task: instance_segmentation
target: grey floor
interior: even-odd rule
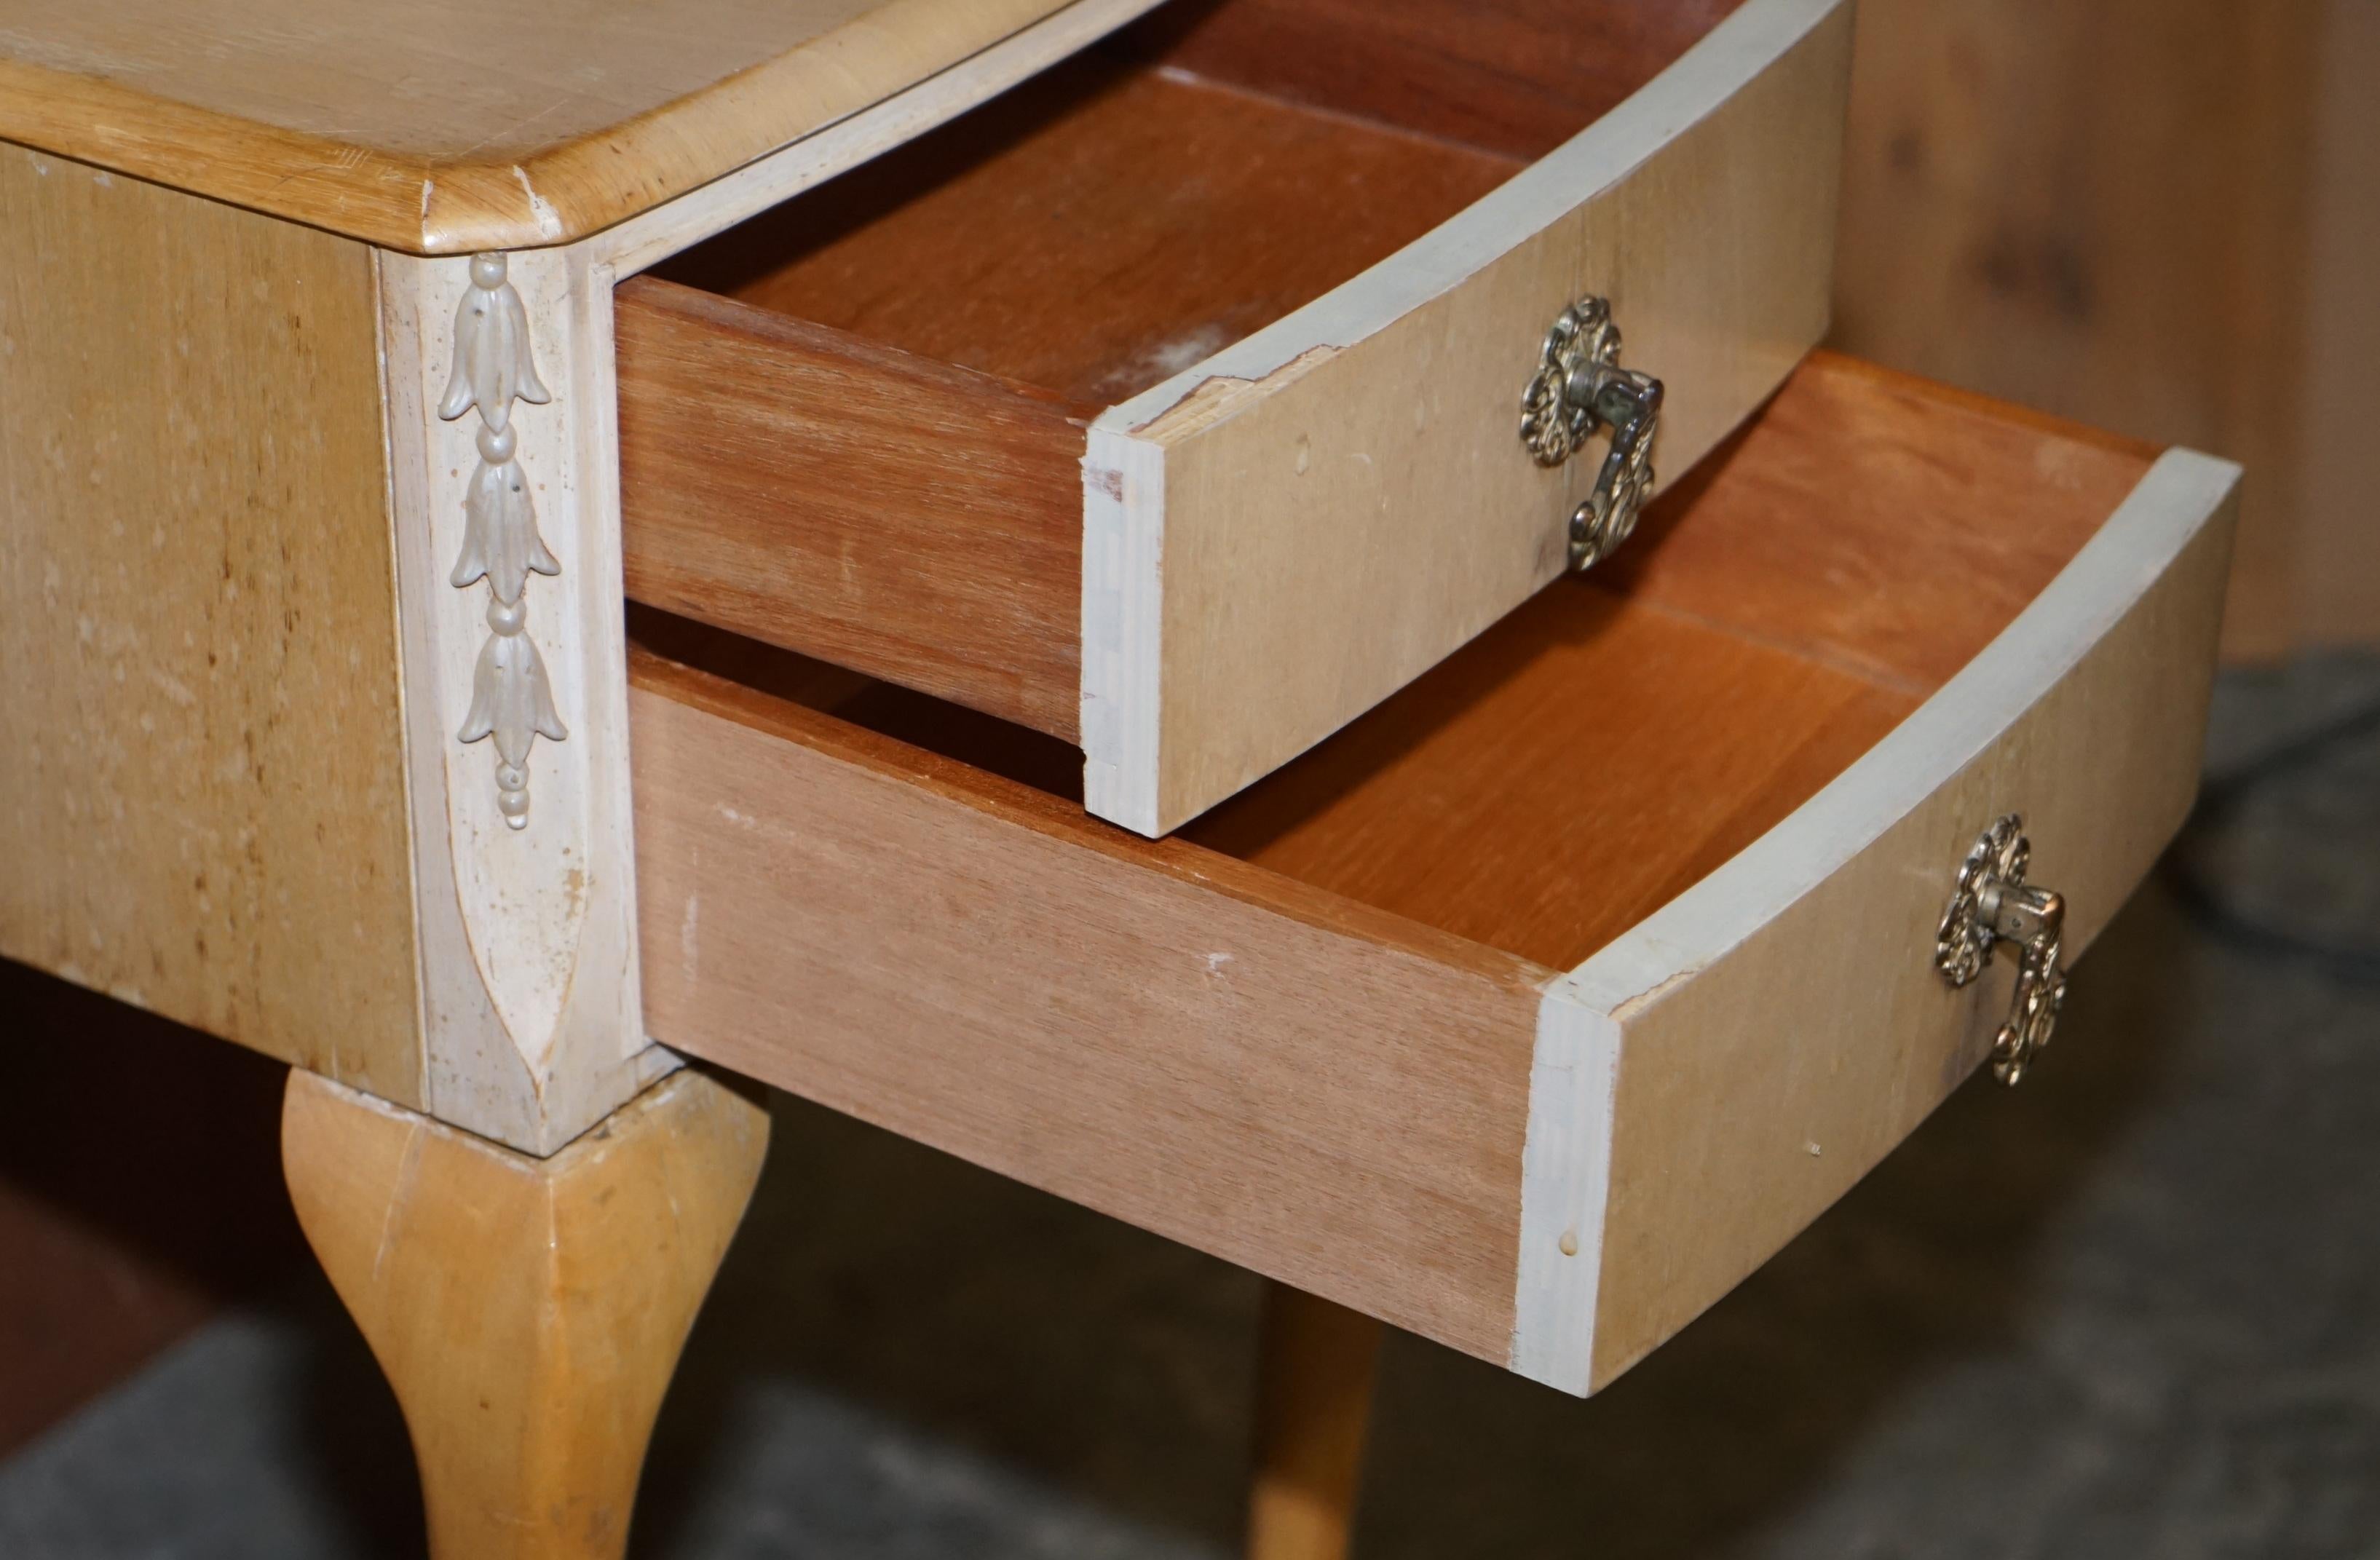
[[[2224,681],[2210,761],[2209,802],[2165,868],[2080,967],[2059,1043],[2024,1090],[1972,1085],[1840,1206],[1698,1324],[1597,1400],[1574,1403],[1408,1337],[1389,1348],[1357,1541],[1364,1556],[1727,1556],[1763,1560],[1884,1560],[1891,1556],[2380,1556],[2380,659],[2339,658]],[[769,1178],[687,1355],[651,1460],[635,1550],[641,1557],[1219,1556],[1232,1552],[1247,1425],[1256,1283],[1224,1265],[808,1107],[783,1102]],[[0,1467],[0,1557],[394,1557],[419,1553],[401,1426],[365,1352],[314,1281],[224,1319]]]

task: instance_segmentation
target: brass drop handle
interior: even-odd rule
[[[1959,871],[1956,886],[1938,926],[1935,964],[1949,986],[1964,987],[1980,974],[1998,941],[2010,941],[2019,946],[2019,972],[2009,1017],[1998,1033],[1991,1054],[1994,1076],[2010,1087],[2022,1081],[2034,1056],[2048,1044],[2066,994],[2067,979],[2059,964],[2065,902],[2059,894],[2026,882],[2030,848],[2019,814],[2001,816],[1980,835]]]
[[[1631,534],[1656,479],[1650,458],[1664,391],[1660,380],[1618,366],[1621,339],[1608,299],[1589,295],[1566,308],[1547,333],[1538,365],[1522,397],[1521,440],[1540,466],[1562,465],[1599,427],[1611,429],[1609,447],[1590,496],[1574,510],[1570,526],[1571,568],[1584,571],[1610,554]]]

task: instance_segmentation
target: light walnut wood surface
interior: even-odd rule
[[[2095,436],[1826,358],[1808,364],[1703,482],[1664,500],[1637,574],[1559,585],[1367,719],[1173,840],[1141,841],[1080,814],[1062,743],[731,639],[739,684],[650,659],[633,669],[649,1013],[658,1037],[1572,1391],[1585,1391],[1686,1320],[1802,1226],[1961,1076],[2001,983],[1954,995],[1931,972],[1932,925],[1965,847],[1864,855],[1876,831],[1925,806],[1973,810],[1961,775],[1988,773],[2028,809],[2073,860],[2085,937],[2144,871],[2189,792],[2211,650],[2228,467],[2182,455],[2157,464]],[[1917,579],[1946,563],[1973,572],[1970,599],[1902,620],[1836,608],[1840,571],[1877,550],[1868,577]],[[1799,997],[1848,1015],[1824,1035],[1838,1066],[1805,1074],[1761,1038],[1794,1022]],[[1825,566],[1777,575],[1742,572],[1735,553],[1750,526]],[[1814,1128],[1817,1167],[1783,1179],[1760,1159],[1783,1122]],[[2072,819],[2122,813],[2098,850],[2077,848]],[[2097,728],[2124,748],[2119,761],[2060,744]],[[1650,1125],[1610,1134],[1624,1053],[1627,1110]],[[699,632],[678,624],[676,651],[711,661]],[[2001,545],[1966,539],[1992,525],[2024,533]],[[1751,1133],[1736,1119],[1774,1106],[1778,1121]],[[1529,1116],[1518,1163],[1508,1111]]]
[[[423,1086],[372,269],[363,247],[20,148],[0,147],[0,952],[395,1100],[419,1103]]]
[[[1551,586],[1469,653],[1440,668],[1296,765],[1184,829],[1183,838],[1364,902],[1561,970],[1577,962],[1745,846],[1890,731],[1919,701],[1816,661],[1576,583]]]
[[[367,0],[216,0],[205,5],[84,6],[67,0],[21,0],[0,26],[0,136],[410,253],[453,253],[570,242],[687,191],[905,88],[1062,8],[1062,0],[642,0],[591,8],[562,0],[448,1],[392,6]]]
[[[962,60],[692,190],[662,202],[600,232],[590,239],[593,260],[625,278],[644,272],[660,261],[757,214],[863,165],[1096,43],[1158,4],[1160,0],[1070,0],[1065,4]]]
[[[1688,475],[1621,553],[1600,567],[1601,584],[1808,657],[1888,689],[1929,694],[1963,668],[2047,585],[2141,479],[2158,453],[2154,447],[1825,352],[1815,353],[1750,427]],[[1830,490],[1836,497],[1831,524],[1791,529],[1775,524],[1778,509],[1799,494]],[[2000,520],[1988,501],[1993,486],[2054,494]],[[1912,514],[1973,514],[1973,524],[1947,526],[1912,521]],[[1856,462],[1845,464],[1838,439],[1844,429],[1861,430]]]
[[[550,1159],[534,1159],[310,1075],[292,1071],[283,1118],[283,1152],[291,1193],[308,1239],[395,1387],[411,1433],[427,1501],[432,1560],[611,1560],[624,1553],[645,1446],[681,1347],[756,1185],[770,1133],[766,1109],[705,1075],[681,1071]]]
[[[1563,970],[1573,966],[1754,842],[1873,746],[1985,648],[2086,544],[2149,468],[2145,455],[2078,430],[1821,353],[1803,364],[1750,427],[1655,508],[1623,567],[1552,586],[1480,640],[1313,754],[1184,829],[1184,837],[1313,885]],[[2011,493],[2024,494],[2022,519],[1993,524]]]

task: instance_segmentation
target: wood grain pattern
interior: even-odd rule
[[[684,1340],[744,1212],[765,1156],[770,1123],[764,1107],[697,1071],[675,1074],[552,1158],[538,1160],[295,1070],[284,1104],[282,1143],[290,1193],[310,1242],[395,1387],[414,1442],[428,1510],[432,1560],[612,1560],[624,1553],[645,1445]]]
[[[1469,647],[1315,752],[1184,829],[1184,838],[1303,881],[1558,969],[1572,966],[1757,838],[1895,726],[1919,701],[1804,657],[1746,640],[1575,580],[1551,587]]]
[[[896,92],[1062,9],[1059,0],[636,0],[590,9],[571,0],[442,0],[394,8],[367,0],[233,0],[197,8],[161,2],[91,7],[58,0],[21,0],[0,32],[0,136],[408,253],[453,253],[567,243],[683,193]]]
[[[1084,715],[1087,805],[1147,834],[1172,828],[1300,753],[1420,673],[1521,602],[1566,566],[1567,517],[1595,479],[1591,459],[1539,468],[1516,441],[1512,410],[1548,322],[1582,292],[1609,296],[1627,340],[1627,361],[1666,379],[1658,464],[1674,479],[1771,393],[1825,327],[1850,12],[1828,0],[1751,0],[1651,86],[1433,234],[1324,298],[1101,417],[1092,429],[1086,468]]]
[[[586,240],[596,260],[624,277],[640,274],[663,260],[872,160],[1081,52],[1155,6],[1160,0],[1068,0],[1060,8],[942,69],[711,181],[626,218]]]
[[[1567,970],[1754,842],[1864,754],[1983,649],[2074,557],[2150,468],[2146,456],[2092,433],[1823,354],[1803,364],[1730,448],[1653,506],[1645,547],[1627,566],[1558,583],[1360,722],[1184,830],[1182,837],[1381,909]]]
[[[633,599],[1074,740],[1079,698],[1080,460],[1084,429],[1097,408],[659,280],[638,277],[616,291],[625,587]]]
[[[1742,0],[1408,0],[1388,6],[1359,0],[1175,0],[1113,42],[1113,49],[1208,79],[1525,160],[1542,156],[1653,79],[1733,10]]]
[[[1572,966],[1761,836],[1871,747],[1985,647],[2075,555],[2150,467],[2144,453],[2100,435],[1821,353],[1801,366],[1730,449],[1654,504],[1638,563],[1557,583],[1359,722],[1181,831],[1180,839],[1398,916],[1560,970]],[[1072,754],[896,689],[833,683],[771,689],[875,731],[1072,799]],[[716,648],[681,635],[669,651],[765,687],[760,668],[719,664]],[[1915,611],[1876,597],[1914,596]]]
[[[1159,76],[1093,64],[1070,67],[710,242],[618,290],[624,490],[630,592],[644,600],[1075,740],[1080,709],[1082,431],[1101,406],[1295,308],[1400,246],[1509,175],[1516,163]],[[917,256],[934,255],[935,284],[917,285]]]
[[[922,357],[1032,385],[1095,408],[1123,400],[1279,319],[1389,255],[1510,177],[1520,163],[1146,70],[1087,60],[1058,67],[1031,84],[663,264],[660,275]]]
[[[1682,479],[1620,554],[1597,570],[1601,585],[1827,663],[1882,686],[1927,695],[1969,662],[2068,562],[2147,471],[2155,453],[2148,447],[1823,351],[1810,357],[1742,433]],[[1778,511],[1830,493],[1832,509],[1823,524],[1779,526]]]
[[[1360,1303],[1389,1320],[1492,1359],[1507,1348],[1521,1118],[1541,968],[1379,914],[1192,846],[1130,840],[1061,801],[702,674],[644,659],[633,667],[637,814],[649,1022],[658,1039],[1292,1283]]]
[[[2369,248],[2325,282],[2315,220],[2325,166],[2348,174],[2348,212],[2380,212],[2370,148],[2380,145],[2380,113],[2368,88],[2380,51],[2350,42],[2373,14],[2363,0],[2271,0],[2250,10],[2216,0],[2119,0],[2082,7],[2041,0],[1871,0],[1862,6],[1846,160],[1835,345],[1863,357],[2156,441],[2197,447],[2241,461],[2248,471],[2228,634],[2234,654],[2281,654],[2314,619],[2307,563],[2322,568],[2329,587],[2380,601],[2380,572],[2350,568],[2356,554],[2322,549],[2298,558],[2298,517],[2316,518],[2311,484],[2325,470],[2344,476],[2359,500],[2327,511],[2339,529],[2372,535],[2362,441],[2317,429],[2332,406],[2357,427],[2380,408],[2380,379],[2342,404],[2312,359],[2331,345],[2370,365],[2372,333],[2352,324],[2380,248]],[[2338,113],[2354,127],[2337,163],[2324,155],[2322,118]]]
[[[423,1085],[371,262],[362,247],[16,147],[0,152],[0,851],[12,865],[0,887],[0,951],[87,986],[391,1098],[418,1103]]]

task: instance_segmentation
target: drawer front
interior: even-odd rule
[[[1508,612],[1566,566],[1570,514],[1591,487],[1597,461],[1585,453],[1552,469],[1536,466],[1517,438],[1518,403],[1550,323],[1582,294],[1607,296],[1624,336],[1622,362],[1664,380],[1656,468],[1673,477],[1693,465],[1770,393],[1826,327],[1852,15],[1840,0],[1751,0],[1665,73],[1583,133],[1429,236],[1300,311],[1099,417],[1085,463],[1081,741],[1089,810],[1147,834],[1168,831],[1312,746]]]
[[[1956,991],[1932,967],[1936,924],[1974,833],[2004,812],[2024,814],[2036,880],[2067,895],[2069,954],[2084,947],[2147,870],[2192,797],[2228,549],[2234,468],[2184,453],[2156,462],[1820,360],[1798,372],[1732,456],[1658,520],[1637,574],[1550,589],[1387,708],[1183,837],[1140,841],[1086,818],[1070,799],[977,767],[1028,775],[1016,755],[969,749],[941,715],[832,714],[648,657],[634,672],[637,826],[648,1019],[655,1037],[1561,1387],[1598,1387],[1719,1297],[1852,1184],[1975,1067],[2010,998],[2008,961]],[[1748,587],[1732,571],[1750,530],[1808,557],[1807,576]],[[1934,595],[1946,560],[1983,573],[1958,601]],[[1827,622],[1845,578],[1878,598]],[[1914,653],[1900,642],[1963,614]],[[1843,671],[1864,641],[1876,667]]]
[[[1605,1385],[1727,1292],[1857,1181],[1983,1061],[2010,1007],[2016,963],[2003,951],[1972,986],[1953,990],[1934,967],[1935,936],[1961,862],[1987,824],[2014,812],[2031,840],[2031,878],[2065,896],[2065,956],[2083,950],[2153,866],[2194,799],[2236,506],[2236,467],[2180,452],[2164,457],[2091,544],[1994,644],[1874,750],[1770,833],[1548,989],[1536,1044],[1512,1362],[1518,1372],[1580,1394]]]

